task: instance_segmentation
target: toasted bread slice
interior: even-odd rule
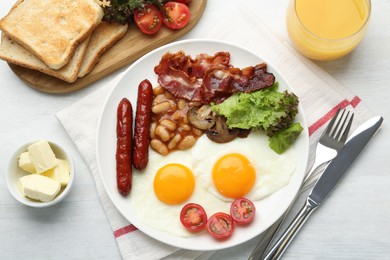
[[[100,22],[103,15],[103,10],[95,0],[19,0],[6,16],[0,20],[0,29],[4,32],[12,39],[30,51],[52,69],[59,69],[68,63],[79,43],[86,39]]]
[[[79,74],[79,77],[82,77],[91,72],[94,67],[99,61],[101,56],[119,40],[124,36],[128,28],[128,24],[122,24],[102,22],[92,33],[90,42],[87,48],[86,54],[83,61]]]
[[[0,58],[8,62],[24,67],[31,69],[40,71],[41,72],[55,77],[70,83],[74,82],[78,77],[81,66],[90,38],[90,36],[80,44],[77,48],[74,55],[68,64],[58,70],[54,70],[50,68],[44,63],[29,51],[3,34],[1,43],[0,48]]]

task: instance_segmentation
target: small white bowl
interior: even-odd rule
[[[18,149],[14,152],[10,159],[6,176],[6,180],[7,184],[9,190],[16,200],[28,206],[33,207],[39,208],[48,207],[56,204],[63,200],[69,193],[72,187],[74,179],[74,164],[72,159],[70,155],[59,145],[51,141],[48,141],[53,151],[57,158],[65,160],[69,163],[70,173],[70,178],[68,183],[66,187],[61,189],[59,194],[52,201],[48,202],[42,202],[30,199],[22,195],[17,186],[17,182],[19,178],[28,174],[30,174],[19,167],[18,162],[18,156],[23,152],[27,151],[27,147],[32,144],[38,141],[29,142],[23,145]]]

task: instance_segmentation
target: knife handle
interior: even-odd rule
[[[290,224],[286,230],[278,240],[263,260],[276,260],[280,258],[283,254],[293,239],[299,231],[308,218],[314,211],[319,205],[317,204],[309,198],[306,201],[306,202],[302,208],[297,215]]]

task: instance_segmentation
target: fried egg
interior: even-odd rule
[[[216,212],[229,212],[231,203],[235,198],[246,197],[254,201],[259,200],[277,191],[288,183],[295,170],[296,160],[294,150],[290,149],[281,155],[277,154],[268,147],[268,137],[261,133],[253,132],[246,138],[237,138],[229,143],[219,144],[210,141],[205,134],[200,137],[194,147],[188,150],[171,152],[169,155],[163,156],[150,149],[148,166],[144,171],[133,171],[133,186],[130,196],[131,206],[140,220],[149,226],[172,235],[185,237],[194,235],[183,227],[179,219],[181,208],[189,202],[201,204],[209,217]]]
[[[296,168],[296,157],[293,149],[290,149],[280,155],[276,154],[268,145],[268,137],[262,133],[258,132],[253,132],[246,138],[237,138],[228,143],[222,144],[211,142],[206,138],[199,139],[196,145],[193,149],[193,163],[192,167],[197,174],[198,185],[200,185],[211,194],[225,201],[232,201],[236,198],[245,197],[253,201],[259,200],[268,196],[277,191],[289,183],[290,179]]]

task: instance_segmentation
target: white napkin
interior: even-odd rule
[[[332,77],[309,60],[302,57],[285,41],[271,32],[256,14],[243,5],[240,10],[233,10],[218,18],[223,20],[204,30],[198,30],[197,27],[183,38],[199,38],[220,39],[243,46],[257,53],[280,72],[291,85],[294,91],[299,97],[304,110],[310,133],[310,162],[312,163],[314,148],[323,129],[324,126],[338,107],[348,107],[355,112],[354,128],[372,116],[364,106],[359,98],[349,91]],[[115,79],[106,85],[67,108],[59,112],[56,116],[70,136],[88,165],[94,178],[97,191],[119,247],[123,259],[158,259],[166,257],[170,259],[206,259],[214,252],[197,252],[180,249],[166,245],[151,238],[134,228],[116,209],[106,194],[98,172],[96,160],[96,132],[98,120],[104,102],[109,92],[115,84]],[[242,19],[244,13],[246,19]]]

